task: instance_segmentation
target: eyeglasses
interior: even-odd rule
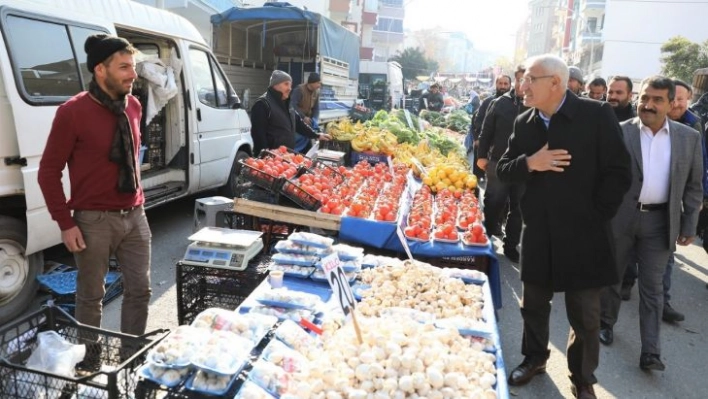
[[[551,78],[555,76],[553,75],[544,75],[542,76],[538,76],[536,77],[532,76],[528,76],[524,77],[520,80],[520,84],[524,84],[527,83],[530,85],[534,84],[537,80],[547,78]]]

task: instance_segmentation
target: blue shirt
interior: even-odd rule
[[[543,121],[547,129],[549,128],[551,116],[547,116],[541,111],[537,109],[538,111],[539,116]],[[562,99],[555,112],[557,113],[564,103],[566,99],[566,95],[565,93]]]

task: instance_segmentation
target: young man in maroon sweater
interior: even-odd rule
[[[140,141],[141,104],[130,93],[136,76],[134,55],[136,51],[126,40],[113,36],[101,34],[88,37],[84,47],[87,54],[86,67],[94,74],[88,90],[76,95],[58,108],[39,167],[39,182],[48,210],[62,231],[62,239],[68,250],[74,253],[78,269],[75,317],[82,323],[99,327],[101,323],[103,297],[105,293],[104,280],[108,270],[109,257],[114,253],[121,265],[124,293],[121,320],[121,331],[128,334],[139,335],[145,332],[150,296],[150,267],[151,233],[143,207],[144,197],[140,182],[140,168],[138,164]],[[71,192],[68,202],[63,190],[62,171],[68,164]]]

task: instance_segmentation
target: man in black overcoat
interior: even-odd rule
[[[532,108],[517,117],[507,151],[498,162],[497,173],[500,180],[510,183],[525,183],[527,188],[520,204],[524,226],[521,241],[521,278],[523,285],[521,312],[524,323],[522,349],[525,359],[509,376],[510,385],[524,385],[535,375],[544,372],[549,352],[549,318],[553,292],[565,292],[566,312],[571,327],[567,350],[567,358],[573,393],[578,398],[595,398],[593,386],[597,381],[594,372],[599,362],[600,295],[601,288],[619,282],[609,224],[631,183],[630,157],[622,139],[621,129],[610,104],[578,97],[567,89],[569,70],[563,60],[550,54],[529,59],[521,88],[524,94],[524,104]]]

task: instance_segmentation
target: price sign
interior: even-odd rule
[[[322,268],[333,291],[334,297],[337,300],[345,315],[348,316],[355,307],[356,301],[351,290],[348,280],[341,266],[341,263],[336,253],[325,257],[322,261]]]
[[[390,171],[392,177],[395,177],[395,172],[393,162],[391,156],[389,156],[391,155],[387,156],[387,162],[389,167],[389,171]]]
[[[404,114],[408,125],[411,129],[415,130],[419,127],[414,126],[411,116],[410,111],[406,109],[405,111],[404,109]]]
[[[357,338],[359,345],[363,344],[361,332],[356,319],[355,307],[356,301],[351,290],[348,280],[341,266],[341,263],[336,253],[322,259],[322,268],[333,291],[335,297],[343,311],[345,316],[351,315]]]
[[[401,226],[402,225],[398,225],[396,230],[400,241],[404,249],[410,260],[414,260],[406,239],[404,232]]]

